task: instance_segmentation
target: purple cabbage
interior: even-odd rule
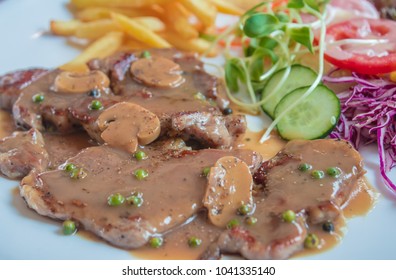
[[[380,162],[380,172],[384,180],[386,185],[394,191],[396,191],[396,186],[387,175],[390,170],[396,166],[396,83],[390,81],[386,79],[370,76],[366,76],[355,73],[347,77],[332,77],[333,72],[323,78],[323,81],[327,83],[351,83],[352,86],[347,90],[337,94],[340,100],[341,106],[341,114],[340,119],[335,129],[330,135],[331,138],[338,138],[350,141],[357,150],[361,146],[375,142],[377,143]]]

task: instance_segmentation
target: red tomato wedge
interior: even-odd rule
[[[388,73],[396,70],[396,21],[380,19],[364,19],[354,19],[334,24],[329,26],[326,33],[326,43],[325,59],[336,66],[341,68],[346,69],[363,74],[377,74]],[[364,44],[353,43],[340,45],[331,43],[346,39],[388,40],[386,43]]]

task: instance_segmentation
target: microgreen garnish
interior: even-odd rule
[[[285,111],[275,118],[260,141],[265,141],[283,116],[300,102],[311,94],[319,84],[323,76],[324,54],[324,46],[326,27],[324,20],[325,16],[325,6],[328,1],[318,0],[291,0],[287,3],[273,8],[272,2],[263,2],[248,10],[240,19],[238,23],[224,31],[215,41],[224,40],[229,49],[231,41],[237,38],[242,42],[244,57],[231,56],[230,51],[226,48],[225,80],[227,85],[229,98],[247,112],[258,113],[261,106],[279,90],[289,77],[291,65],[298,63],[298,55],[302,52],[312,52],[319,50],[319,67],[317,77],[303,95]],[[278,86],[273,91],[270,96],[261,99],[260,95],[263,90],[268,79],[276,72],[282,68],[286,68]],[[313,27],[320,23],[320,37],[317,48],[313,46]],[[311,23],[303,23],[301,13],[307,13],[316,17],[318,21]],[[241,91],[241,86],[245,86],[246,95],[236,94]]]

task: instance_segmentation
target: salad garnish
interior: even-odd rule
[[[366,76],[355,73],[349,76],[337,77],[331,76],[334,72],[324,77],[324,81],[328,83],[349,83],[354,84],[350,88],[338,94],[342,107],[342,112],[340,120],[334,131],[330,133],[330,137],[344,139],[350,141],[357,149],[361,146],[377,142],[380,164],[380,172],[387,186],[396,192],[396,186],[387,175],[390,170],[396,166],[396,84],[384,78]]]
[[[230,26],[215,41],[226,40],[226,54],[225,77],[231,100],[246,111],[256,114],[260,112],[260,107],[264,104],[281,89],[286,80],[290,79],[292,65],[298,63],[299,54],[318,51],[318,72],[314,80],[300,97],[294,102],[288,105],[287,108],[274,117],[273,121],[262,137],[260,142],[264,142],[282,118],[303,100],[312,94],[321,81],[324,71],[324,46],[326,30],[325,18],[326,14],[325,4],[329,1],[299,0],[292,0],[288,1],[276,1],[277,5],[270,2],[264,2],[247,11],[234,26]],[[259,99],[268,80],[281,68],[285,70],[277,85],[268,96]],[[230,51],[232,42],[237,39],[241,41],[244,57],[233,56]],[[320,23],[320,37],[317,48],[313,46],[314,38],[313,27]],[[311,23],[304,23],[301,16],[304,12],[314,16],[318,20]],[[246,87],[247,97],[238,95],[241,86]]]
[[[243,110],[252,114],[259,114],[262,110],[273,120],[261,138],[261,143],[267,140],[275,128],[283,139],[312,139],[328,137],[340,138],[350,141],[356,148],[369,143],[377,142],[380,159],[380,170],[387,186],[396,191],[396,186],[386,174],[396,165],[396,138],[395,134],[396,102],[395,98],[396,88],[396,71],[392,62],[396,55],[389,49],[394,42],[392,38],[394,22],[384,19],[378,19],[376,13],[371,13],[369,19],[353,19],[329,25],[330,17],[326,8],[330,0],[276,0],[260,3],[243,14],[235,24],[223,29],[219,36],[211,39],[214,45],[219,43],[224,46],[226,60],[224,73],[229,98]],[[335,78],[331,75],[325,76],[325,60],[340,61],[340,67],[352,70],[351,76]],[[353,83],[351,90],[340,93],[334,99],[331,90],[325,86],[330,83]],[[313,58],[317,60],[318,69],[311,69],[305,65],[301,65],[301,57],[309,53],[314,54]],[[347,60],[341,57],[333,59],[334,50],[345,50],[350,50],[349,65],[345,66]],[[366,32],[373,32],[373,36],[361,34],[357,22],[369,27]],[[333,107],[324,114],[322,109],[329,101]],[[361,67],[360,61],[370,61],[370,67]],[[311,116],[317,117],[320,121],[313,123]],[[336,37],[332,36],[336,30],[334,26],[338,28]],[[341,35],[344,25],[346,36]],[[348,34],[347,26],[353,27]],[[332,32],[328,34],[327,24]],[[387,62],[379,65],[381,61]]]

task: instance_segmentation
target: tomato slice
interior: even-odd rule
[[[388,73],[396,70],[396,21],[381,19],[364,19],[353,19],[335,24],[328,27],[326,35],[326,43],[325,59],[336,66],[341,68],[346,69],[363,74],[374,74]],[[365,44],[346,44],[342,45],[332,44],[330,43],[346,39],[376,39],[387,40],[387,43]]]

